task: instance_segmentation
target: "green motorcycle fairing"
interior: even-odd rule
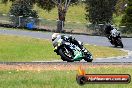
[[[73,57],[74,61],[78,61],[82,60],[83,56],[83,54],[79,49],[78,51],[77,47],[75,51],[74,49],[74,53],[75,57]]]

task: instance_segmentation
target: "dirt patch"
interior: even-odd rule
[[[57,65],[40,64],[18,64],[12,65],[4,64],[0,64],[0,70],[31,70],[35,71],[48,70],[78,70],[78,69],[80,65],[79,64],[75,65],[74,63],[74,65],[68,64],[61,65],[63,64],[60,65],[59,64]],[[124,67],[122,68],[127,67],[125,68],[130,67],[132,66],[132,65],[94,65],[84,64],[86,65],[81,65],[84,69],[91,68],[106,67],[104,68],[113,67]]]

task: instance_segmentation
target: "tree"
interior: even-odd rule
[[[11,19],[15,24],[16,25],[23,27],[25,27],[26,23],[29,21],[29,17],[32,17],[32,20],[35,20],[36,23],[38,20],[36,22],[36,18],[38,18],[37,12],[34,10],[32,10],[34,5],[35,4],[36,4],[41,8],[45,10],[50,11],[53,7],[54,9],[55,5],[52,1],[48,0],[2,0],[2,2],[6,4],[8,1],[12,1],[13,3],[10,10],[9,14],[12,15],[11,18]]]
[[[96,24],[97,22],[97,24],[104,23],[102,24],[107,23],[111,22],[113,13],[115,9],[115,7],[117,0],[86,0],[86,19],[90,21],[92,24]]]
[[[131,32],[132,34],[132,0],[128,0],[128,5],[125,11],[125,14],[122,18],[121,24],[122,26],[126,26],[126,29],[123,31],[128,33]]]
[[[129,0],[118,0],[115,7],[115,14],[118,16],[124,14],[124,11],[127,5],[128,1]]]
[[[26,22],[27,24],[30,20],[29,17],[34,17],[31,19],[35,21],[34,22],[35,24],[37,20],[34,19],[37,18],[38,18],[37,12],[33,10],[32,11],[33,3],[30,1],[32,0],[18,0],[14,1],[11,7],[9,14],[14,16],[12,18],[11,16],[11,21],[13,21],[15,25],[18,25],[20,27],[25,27],[26,26]],[[20,17],[21,15],[21,19]]]
[[[25,0],[27,1],[24,0],[2,0],[4,4],[5,3],[8,1],[12,1],[14,4],[15,1],[18,2],[23,2],[28,3],[26,2],[31,3],[27,5],[30,5],[27,7],[31,7],[30,10],[34,4],[38,4],[36,5],[43,9],[49,11],[57,5],[58,11],[58,15],[57,30],[55,31],[60,32],[62,31],[64,26],[65,18],[68,8],[68,5],[69,7],[70,3],[74,3],[79,1],[77,0]],[[22,13],[18,14],[21,15],[21,14]],[[17,13],[16,11],[15,13]]]
[[[2,3],[6,3],[5,4],[9,1],[12,1],[14,4],[15,1],[19,2],[23,2],[22,1],[26,3],[27,1],[31,4],[29,5],[32,6],[35,4],[38,4],[36,5],[43,9],[49,11],[56,6],[55,5],[51,0],[2,0]]]
[[[62,32],[63,30],[65,19],[68,8],[71,2],[72,3],[79,2],[76,0],[51,0],[57,5],[58,11],[58,15],[57,28],[56,32]]]

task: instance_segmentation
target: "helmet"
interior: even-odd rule
[[[52,33],[52,41],[54,41],[57,37],[57,36],[61,34],[58,33],[54,33],[53,35]]]
[[[111,29],[112,27],[112,25],[111,24],[107,24],[106,27],[106,29]]]
[[[109,33],[112,29],[113,31],[113,26],[111,24],[107,24],[105,28],[105,30],[109,31]]]

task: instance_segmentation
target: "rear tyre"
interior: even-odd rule
[[[68,57],[64,52],[64,50],[60,48],[58,51],[60,55],[62,60],[65,61],[70,62],[74,62],[73,58],[72,57]]]

